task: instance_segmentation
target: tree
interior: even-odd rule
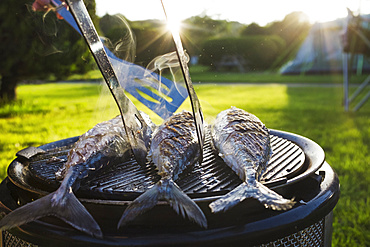
[[[262,70],[269,69],[279,55],[279,54],[285,47],[285,41],[277,35],[252,35],[251,36],[241,37],[231,37],[210,39],[205,42],[202,47],[202,56],[200,56],[199,63],[215,69],[219,66],[223,59],[229,57],[237,57],[240,62],[244,62],[243,66],[249,70]]]
[[[268,32],[271,34],[279,36],[286,41],[287,48],[281,52],[279,59],[277,59],[272,67],[277,68],[281,67],[285,63],[294,57],[300,46],[307,36],[309,31],[311,27],[310,23],[308,21],[308,17],[304,13],[300,12],[293,12],[289,14],[281,21],[274,22],[267,26]]]
[[[301,44],[306,37],[310,28],[307,16],[301,12],[293,12],[285,16],[286,17],[281,21],[276,21],[271,23],[264,27],[262,27],[255,23],[250,24],[246,28],[241,31],[241,36],[249,37],[253,37],[255,35],[275,35],[280,37],[284,40],[286,45],[284,49],[279,52],[280,55],[276,58],[274,62],[269,68],[271,69],[275,69],[280,67],[294,56],[299,48]]]
[[[53,13],[49,13],[43,17],[44,13],[34,12],[31,9],[32,1],[26,0],[2,0],[3,5],[0,9],[0,74],[1,78],[0,87],[0,102],[5,103],[16,99],[16,87],[19,82],[23,80],[38,79],[44,79],[52,75],[59,79],[64,78],[74,72],[83,73],[90,69],[94,62],[84,41],[65,21],[57,19]],[[95,10],[95,0],[89,0],[86,4],[93,19],[96,19]]]
[[[265,35],[269,34],[267,29],[265,28],[260,26],[256,23],[251,23],[251,24],[247,26],[241,31],[241,35],[244,36],[261,35]]]
[[[304,13],[300,12],[293,12],[285,16],[286,17],[281,21],[277,21],[272,23],[267,27],[268,33],[278,35],[284,39],[289,46],[292,43],[297,41],[297,39],[303,41],[307,34],[310,28],[310,25],[308,21],[308,17]]]
[[[182,41],[184,46],[190,55],[199,55],[202,53],[201,48],[202,44],[206,41],[212,38],[231,37],[235,37],[239,35],[239,29],[244,26],[237,22],[229,22],[225,20],[215,20],[210,17],[206,15],[200,16],[194,16],[189,18],[184,21],[181,32]]]
[[[124,16],[118,14],[112,16],[107,14],[101,18],[99,23],[102,36],[105,38],[105,45],[120,58],[130,62],[135,62],[140,65],[146,66],[156,57],[174,51],[175,49],[171,34],[166,27],[166,22],[158,20],[132,21],[128,21]]]
[[[99,20],[100,36],[104,38],[104,45],[114,53],[117,57],[130,62],[134,62],[136,53],[136,42],[135,35],[132,30],[130,22],[122,15],[120,14],[113,15],[113,16],[106,14]]]

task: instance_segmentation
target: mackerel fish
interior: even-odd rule
[[[155,206],[159,200],[165,200],[176,212],[184,217],[187,216],[190,220],[195,222],[202,227],[207,228],[207,221],[203,213],[196,203],[182,191],[174,181],[175,181],[185,168],[196,163],[199,157],[200,153],[194,119],[191,113],[187,111],[183,111],[173,115],[154,131],[150,150],[149,157],[157,167],[160,180],[152,187],[134,200],[125,210],[118,224],[118,228],[128,223],[138,216],[149,210]]]
[[[212,202],[209,206],[212,212],[216,213],[222,211],[226,211],[247,198],[254,198],[263,203],[266,208],[270,208],[276,210],[286,210],[292,208],[295,202],[284,198],[280,195],[260,183],[261,176],[265,170],[271,155],[269,131],[266,127],[256,116],[236,107],[232,107],[223,111],[218,114],[211,131],[213,143],[220,156],[225,162],[239,177],[243,182],[237,187],[222,197]]]
[[[102,238],[102,232],[98,224],[73,193],[79,189],[82,180],[86,180],[97,171],[111,164],[113,159],[119,158],[130,154],[131,150],[120,115],[115,118],[98,124],[88,131],[79,137],[79,139],[69,151],[67,160],[63,167],[55,174],[57,178],[63,179],[59,187],[56,191],[16,209],[0,220],[0,230],[5,230],[13,228],[46,216],[53,216],[61,219],[76,229],[98,238]],[[148,122],[148,129],[144,130],[145,142],[149,147],[150,141],[151,131],[150,127],[153,126],[149,118],[145,113],[141,112],[143,116],[144,120]]]

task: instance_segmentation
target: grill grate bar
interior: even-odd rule
[[[277,143],[281,141],[280,138],[279,138],[276,136],[270,135],[270,145],[273,146],[277,146]]]
[[[230,180],[235,182],[236,183],[240,185],[241,181],[234,172],[231,171],[231,169],[226,171],[218,169],[216,168],[218,167],[214,167],[214,171],[211,171],[211,174],[207,174],[202,176],[203,183],[203,187],[200,187],[192,190],[197,193],[211,191],[218,191],[214,189],[221,186],[226,183]]]
[[[199,185],[196,181],[200,178],[202,181],[201,185],[203,182],[204,177],[205,179],[204,171],[208,171],[211,175],[215,169],[214,164],[214,159],[208,159],[207,162],[203,162],[201,166],[196,166],[193,172],[194,173],[199,175],[197,176],[181,176],[181,179],[178,179],[181,184],[181,188],[185,191],[195,191],[197,186],[198,190],[199,189]],[[208,165],[204,166],[203,165],[207,164]]]
[[[155,184],[155,182],[159,180],[159,176],[158,175],[156,179],[153,179],[153,176],[145,176],[148,174],[134,174],[136,175],[127,178],[126,180],[122,179],[122,182],[114,184],[115,185],[111,186],[113,190],[121,191],[125,191],[127,187],[134,191],[138,190],[141,191],[146,189],[150,186],[154,184]],[[150,175],[156,175],[156,170],[155,172]],[[139,181],[141,182],[136,182]]]
[[[78,192],[80,197],[84,196],[105,199],[118,199],[131,193],[142,193],[160,179],[156,168],[153,163],[149,163],[144,167],[137,164],[132,156],[129,160],[118,160],[111,164],[111,166],[97,172],[94,177],[82,184]],[[200,197],[209,195],[213,193],[221,194],[229,191],[233,189],[242,182],[239,178],[223,161],[214,150],[212,145],[210,132],[207,128],[203,154],[203,162],[188,168],[181,173],[176,181],[180,188],[192,197]],[[303,151],[295,144],[281,137],[270,135],[271,145],[273,153],[263,177],[266,186],[275,181],[292,175],[298,171],[303,164],[305,159]],[[59,184],[55,179],[55,173],[63,164],[67,159],[67,154],[72,146],[70,142],[68,145],[57,147],[54,149],[48,149],[46,153],[36,155],[35,158],[31,158],[29,166],[32,178],[37,178],[37,182],[44,188],[51,190],[56,189]],[[50,185],[55,185],[52,189]]]
[[[137,172],[137,170],[134,165],[136,163],[133,161],[128,161],[130,162],[126,162],[127,167],[114,167],[117,169],[115,169],[117,173],[120,173],[120,176],[113,179],[112,180],[111,171],[110,169],[107,173],[99,174],[88,183],[91,183],[98,182],[101,187],[106,186],[110,184],[118,182],[120,180],[124,181],[138,173]],[[125,172],[120,172],[120,171],[124,171]]]
[[[273,156],[270,161],[268,167],[263,175],[264,180],[268,181],[274,178],[278,175],[281,177],[286,176],[294,170],[297,170],[297,166],[301,163],[294,162],[294,160],[299,160],[304,158],[304,154],[301,152],[300,148],[292,143],[288,143],[279,147],[280,148],[277,155]]]
[[[272,149],[273,153],[278,153],[276,154],[280,155],[285,152],[286,149],[290,149],[288,148],[293,145],[292,143],[287,141],[285,142],[280,141],[276,143],[276,146],[272,146]],[[280,156],[273,155],[275,156],[270,159],[272,160],[279,157]]]
[[[88,181],[85,187],[102,191],[111,192],[116,191],[124,192],[128,187],[130,191],[142,191],[148,188],[149,186],[154,184],[154,182],[159,180],[159,175],[158,177],[157,172],[153,166],[147,166],[147,170],[140,169],[141,167],[136,163],[137,162],[133,160],[125,163],[128,167],[124,167],[120,166],[108,171],[102,176],[96,176],[96,178],[92,180]],[[112,179],[112,173],[120,174],[120,176],[117,176]],[[136,184],[135,181],[139,180],[143,184]]]

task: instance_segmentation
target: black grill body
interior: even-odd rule
[[[286,211],[274,211],[266,209],[254,199],[247,199],[225,213],[211,214],[208,204],[236,187],[241,182],[231,169],[227,167],[214,151],[208,135],[204,147],[204,158],[202,164],[198,164],[184,171],[176,182],[200,207],[204,211],[209,225],[208,229],[203,229],[176,214],[166,202],[161,202],[150,211],[138,217],[130,224],[118,230],[116,228],[119,219],[128,204],[159,179],[153,164],[148,163],[146,167],[139,167],[133,159],[119,160],[84,183],[76,194],[103,229],[104,239],[96,239],[75,230],[56,218],[47,217],[8,231],[2,231],[2,242],[4,246],[11,246],[15,243],[20,246],[29,244],[39,246],[51,245],[60,246],[171,246],[223,246],[227,245],[260,246],[330,246],[331,240],[332,211],[339,198],[339,181],[336,174],[326,162],[323,150],[314,142],[304,137],[276,130],[270,130],[273,155],[263,176],[263,183],[287,198],[294,197],[297,202],[293,209]],[[66,160],[67,152],[78,138],[70,138],[35,148],[31,147],[18,153],[18,158],[10,164],[7,177],[0,186],[0,211],[2,215],[26,203],[36,199],[57,188],[59,184],[55,179],[55,172]]]

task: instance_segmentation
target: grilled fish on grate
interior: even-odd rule
[[[190,112],[185,111],[173,115],[154,131],[149,156],[158,169],[158,173],[161,177],[160,181],[151,188],[134,200],[127,208],[123,214],[118,224],[119,227],[131,221],[139,215],[149,210],[155,206],[159,200],[166,200],[175,211],[183,216],[187,215],[191,220],[203,227],[207,227],[207,221],[203,213],[196,203],[183,192],[174,181],[175,181],[180,173],[188,166],[194,164],[198,160],[200,153],[194,119]]]
[[[281,196],[260,183],[259,181],[267,165],[271,155],[270,139],[268,130],[265,126],[256,116],[238,108],[233,107],[218,114],[212,129],[212,136],[214,145],[222,158],[229,167],[239,176],[243,183],[224,196],[208,205],[214,213],[227,210],[234,206],[246,198],[255,198],[265,205],[265,207],[277,210],[284,210],[289,209],[296,203],[291,200],[285,199]]]
[[[58,173],[59,177],[63,177],[63,180],[59,188],[54,192],[14,210],[3,218],[0,222],[0,229],[5,230],[27,223],[46,216],[54,216],[59,218],[79,230],[96,237],[102,237],[101,229],[97,223],[86,209],[75,196],[73,192],[79,188],[81,180],[86,178],[96,171],[108,165],[112,159],[125,155],[130,152],[130,146],[128,143],[126,134],[123,127],[121,116],[115,118],[98,124],[80,137],[68,154],[68,159],[63,168]],[[147,145],[149,145],[151,130],[147,129],[145,132]],[[145,121],[150,121],[149,117],[144,116]],[[149,122],[147,126],[153,126]]]

